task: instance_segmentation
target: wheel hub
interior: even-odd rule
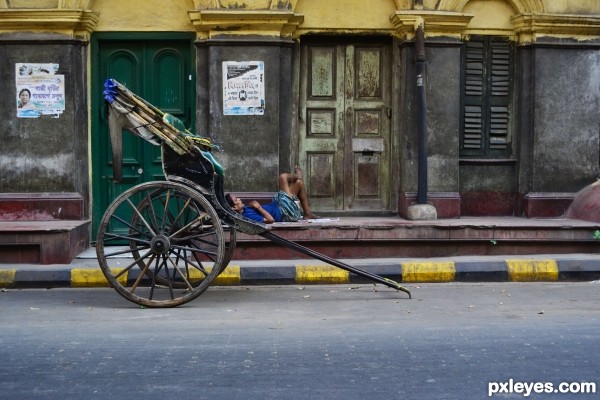
[[[158,254],[164,254],[170,250],[170,243],[169,238],[163,235],[156,235],[151,241],[150,246],[153,253]]]

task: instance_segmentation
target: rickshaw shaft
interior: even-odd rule
[[[411,292],[394,281],[349,265],[308,248],[283,238],[272,233],[272,232],[267,231],[259,234],[261,236],[283,246],[287,247],[309,256],[337,267],[364,277],[377,282],[394,289],[407,293],[410,299],[411,297]]]

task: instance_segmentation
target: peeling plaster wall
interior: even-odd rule
[[[3,111],[3,117],[0,121],[0,192],[79,192],[87,199],[88,187],[88,137],[86,64],[85,57],[87,48],[81,43],[57,42],[29,44],[25,47],[18,41],[0,42],[0,84],[4,95],[0,99],[0,107]],[[15,76],[15,63],[59,63],[58,74],[65,75],[66,110],[57,119],[44,116],[40,118],[17,118]],[[25,35],[19,37],[24,40]]]
[[[56,189],[72,190],[67,183],[70,178],[72,171],[72,166],[76,161],[73,154],[46,154],[33,157],[31,153],[15,151],[9,154],[4,153],[0,155],[0,191],[5,192],[28,192],[33,186],[37,186],[41,192],[54,191],[59,191]]]
[[[291,51],[285,46],[228,46],[212,46],[203,59],[205,65],[198,65],[200,77],[198,91],[205,96],[208,103],[198,104],[201,114],[206,116],[207,130],[222,148],[223,152],[215,155],[226,169],[225,182],[225,189],[229,191],[275,191],[277,187],[277,179],[280,165],[286,165],[285,160],[280,160],[280,143],[290,131],[288,119],[281,121],[281,117],[290,107],[289,87],[280,87],[286,82],[285,77],[290,74],[288,69],[282,71],[282,65],[288,65],[282,62],[283,56]],[[260,116],[251,116],[223,115],[222,104],[221,66],[223,61],[263,61],[265,66],[265,114]],[[289,148],[290,143],[283,143],[284,147]]]
[[[533,170],[532,191],[558,191],[575,192],[596,180],[600,173],[599,163],[600,139],[600,51],[590,51],[574,49],[544,49],[536,49],[535,71],[536,75],[534,126],[535,144],[533,156]]]
[[[457,192],[459,187],[458,168],[460,109],[460,46],[458,42],[441,47],[430,48],[427,66],[427,95],[428,117],[428,186],[430,191],[441,192]]]

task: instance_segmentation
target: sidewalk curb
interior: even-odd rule
[[[436,282],[511,282],[558,281],[591,281],[600,279],[600,255],[585,255],[578,257],[563,255],[551,258],[537,256],[483,257],[460,257],[456,260],[448,259],[423,260],[387,259],[347,260],[348,264],[364,270],[401,283]],[[306,260],[283,260],[237,261],[233,260],[213,284],[219,286],[242,285],[332,284],[369,283],[367,279],[318,261]],[[45,288],[72,287],[77,288],[110,287],[102,272],[95,262],[89,261],[87,263],[66,265],[41,265],[0,266],[0,288]],[[115,268],[130,263],[116,258],[113,262]],[[134,280],[137,276],[130,276],[124,279]]]

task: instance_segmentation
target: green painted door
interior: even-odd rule
[[[390,174],[391,156],[391,83],[390,62],[391,46],[384,41],[352,39],[348,40],[324,41],[316,39],[304,41],[302,49],[301,108],[298,160],[306,172],[305,177],[311,208],[322,211],[338,211],[377,212],[390,210],[391,178]]]
[[[113,180],[112,157],[105,106],[102,97],[103,84],[106,78],[113,78],[125,85],[131,90],[160,109],[181,119],[187,127],[194,127],[195,94],[193,76],[192,40],[188,37],[168,39],[138,38],[119,40],[109,37],[96,38],[92,44],[93,55],[92,102],[92,137],[93,237],[95,237],[99,222],[105,210],[118,195],[135,185],[144,182],[163,179],[160,148],[149,143],[125,131],[123,133],[123,179],[119,184]]]

